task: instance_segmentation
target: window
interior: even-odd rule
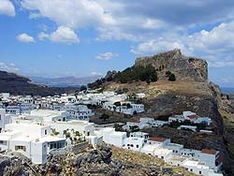
[[[194,169],[190,169],[191,173],[193,170]]]
[[[15,148],[16,152],[17,150],[21,150],[26,151],[26,146],[15,146]]]
[[[136,145],[136,148],[139,148],[139,145]]]
[[[161,159],[164,159],[164,156],[161,156]]]
[[[47,135],[47,130],[45,130],[45,135]]]
[[[7,141],[2,141],[1,139],[0,144],[3,145],[7,145]]]
[[[199,174],[202,174],[201,170],[200,172],[199,170]]]

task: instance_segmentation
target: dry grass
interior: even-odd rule
[[[148,84],[145,82],[136,82],[125,84],[112,83],[106,86],[107,91],[108,90],[116,90],[120,89],[127,88],[129,92],[127,93],[145,92],[148,96],[149,97],[155,97],[161,94],[168,92],[176,93],[180,94],[184,94],[191,95],[189,94],[196,95],[205,95],[209,94],[210,90],[208,84],[208,82],[203,82],[185,81],[179,80],[177,81],[164,81],[150,82],[152,83]]]
[[[116,147],[112,147],[112,158],[113,160],[116,159],[124,161],[126,163],[128,163],[141,164],[143,168],[144,167],[156,166],[160,168],[161,167],[169,167],[173,168],[173,172],[176,176],[177,173],[178,175],[181,174],[188,176],[191,176],[196,175],[192,173],[187,171],[185,168],[181,167],[176,167],[168,164],[163,161],[163,160],[153,156],[142,153],[129,150]]]

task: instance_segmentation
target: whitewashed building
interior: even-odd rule
[[[126,138],[125,142],[125,146],[122,148],[129,149],[134,151],[138,151],[140,152],[143,147],[145,143],[145,139],[143,138],[133,137],[130,137]]]
[[[140,129],[151,127],[161,127],[167,124],[170,124],[167,121],[155,120],[152,118],[147,117],[143,117],[138,120],[133,120],[126,123],[123,127],[123,129],[128,130],[132,129],[130,128],[136,126]]]
[[[11,117],[10,115],[5,113],[5,109],[0,109],[0,132],[4,129],[6,124],[10,123]]]
[[[50,150],[61,148],[65,147],[66,143],[66,141],[64,138],[60,138],[52,136],[50,136],[50,126],[49,126],[42,124],[6,124],[5,126],[5,130],[1,133],[0,134],[0,145],[1,151],[6,150],[12,151],[15,152],[19,152],[31,159],[33,163],[38,164],[42,164],[46,163],[47,159],[47,155]]]
[[[202,117],[198,116],[195,112],[187,111],[183,111],[183,114],[181,115],[176,115],[169,117],[168,122],[169,120],[169,124],[170,123],[174,121],[182,122],[186,120],[189,120],[190,122],[197,123],[203,123],[203,122],[207,124],[209,126],[211,124],[212,120],[208,117]]]
[[[68,103],[70,104],[65,105],[64,109],[65,111],[65,115],[66,121],[73,120],[85,120],[89,121],[89,120],[94,114],[94,112],[90,109],[86,106],[88,105],[79,105]]]
[[[101,137],[101,136],[103,137],[103,141],[106,143],[114,145],[119,147],[123,147],[125,146],[125,142],[127,138],[127,133],[125,132],[119,132],[114,130],[116,129],[109,127],[105,127],[107,128],[104,128],[100,130],[94,132],[96,136]]]

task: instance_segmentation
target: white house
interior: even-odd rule
[[[144,105],[142,104],[137,104],[130,102],[121,102],[121,105],[120,106],[116,106],[115,111],[118,112],[126,114],[132,115],[136,113],[139,113],[144,112]]]
[[[89,120],[94,114],[92,110],[87,107],[87,105],[79,105],[68,103],[70,104],[65,105],[64,110],[65,108],[65,115],[66,121],[73,120],[85,120],[89,121]]]
[[[197,157],[199,159],[203,162],[207,163],[208,166],[215,171],[219,171],[220,170],[222,165],[223,165],[223,155],[218,151],[211,149],[202,149],[200,153]]]
[[[131,127],[136,126],[140,129],[151,127],[163,127],[161,126],[165,125],[169,123],[167,121],[155,120],[152,118],[147,117],[143,117],[138,120],[133,120],[126,123],[127,124],[123,126],[123,129],[130,130]]]
[[[141,138],[145,139],[145,144],[147,142],[149,138],[149,134],[148,133],[140,132],[133,132],[129,134],[129,137],[134,137]]]
[[[208,117],[201,117],[196,114],[196,113],[189,111],[183,111],[183,114],[181,115],[176,115],[169,117],[168,122],[169,120],[169,124],[170,123],[174,121],[182,122],[186,120],[190,120],[188,121],[195,123],[200,123],[204,122],[209,126],[211,124],[212,120]]]
[[[168,121],[158,120],[154,120],[149,124],[153,127],[161,127],[168,124],[170,123]]]
[[[170,143],[170,139],[163,138],[159,137],[149,137],[148,142],[147,143],[151,145],[152,144],[159,144],[163,147],[168,144]]]
[[[154,151],[154,156],[155,156],[162,159],[166,161],[168,161],[168,160],[172,154],[172,150],[164,148],[160,148],[162,147],[158,148],[155,150]]]
[[[135,151],[141,151],[142,147],[143,147],[145,142],[144,138],[130,137],[128,138],[126,138],[125,142],[125,146],[122,148],[129,149]]]
[[[180,129],[195,131],[193,132],[197,131],[197,126],[185,125],[181,125],[176,129],[182,130]]]
[[[215,172],[209,168],[210,167],[205,164],[207,163],[203,163],[199,160],[195,158],[187,158],[182,164],[181,166],[185,167],[188,171],[192,172],[198,175],[211,176],[223,176],[223,174],[221,173]]]
[[[147,145],[146,143],[142,148],[140,152],[151,155],[155,156],[155,152],[154,151],[162,146],[158,145],[158,144]]]
[[[66,122],[62,121],[58,121],[51,123],[50,122],[51,129],[52,129],[59,134],[57,136],[63,137],[68,133],[70,133],[70,137],[71,136],[76,133],[79,132],[80,137],[90,136],[94,135],[94,124],[86,121],[72,120],[73,121],[68,121]]]
[[[10,123],[11,116],[10,115],[5,113],[5,109],[0,109],[0,131],[1,133],[2,129],[4,129],[6,124]]]
[[[32,160],[33,163],[38,164],[43,164],[46,162],[47,158],[47,153],[51,150],[55,149],[62,148],[66,145],[66,142],[64,138],[61,138],[50,136],[50,126],[42,124],[38,124],[32,123],[34,124],[6,124],[5,126],[5,130],[1,133],[0,134],[0,146],[1,150],[8,150],[21,153]]]
[[[183,145],[175,143],[170,143],[172,142],[168,143],[166,143],[168,144],[163,147],[171,150],[172,150],[174,156],[175,155],[180,155],[180,151],[185,147]]]
[[[127,136],[127,133],[125,132],[119,132],[114,130],[116,129],[109,127],[107,127],[100,130],[96,131],[95,132],[95,133],[98,137],[102,136],[103,137],[103,141],[106,143],[114,145],[120,147],[124,147]]]
[[[6,107],[6,113],[11,114],[20,114],[21,113],[20,108],[18,105],[12,104]]]

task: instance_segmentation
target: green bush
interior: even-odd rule
[[[174,73],[170,74],[168,80],[171,81],[176,81],[176,78],[174,74],[172,74]]]

